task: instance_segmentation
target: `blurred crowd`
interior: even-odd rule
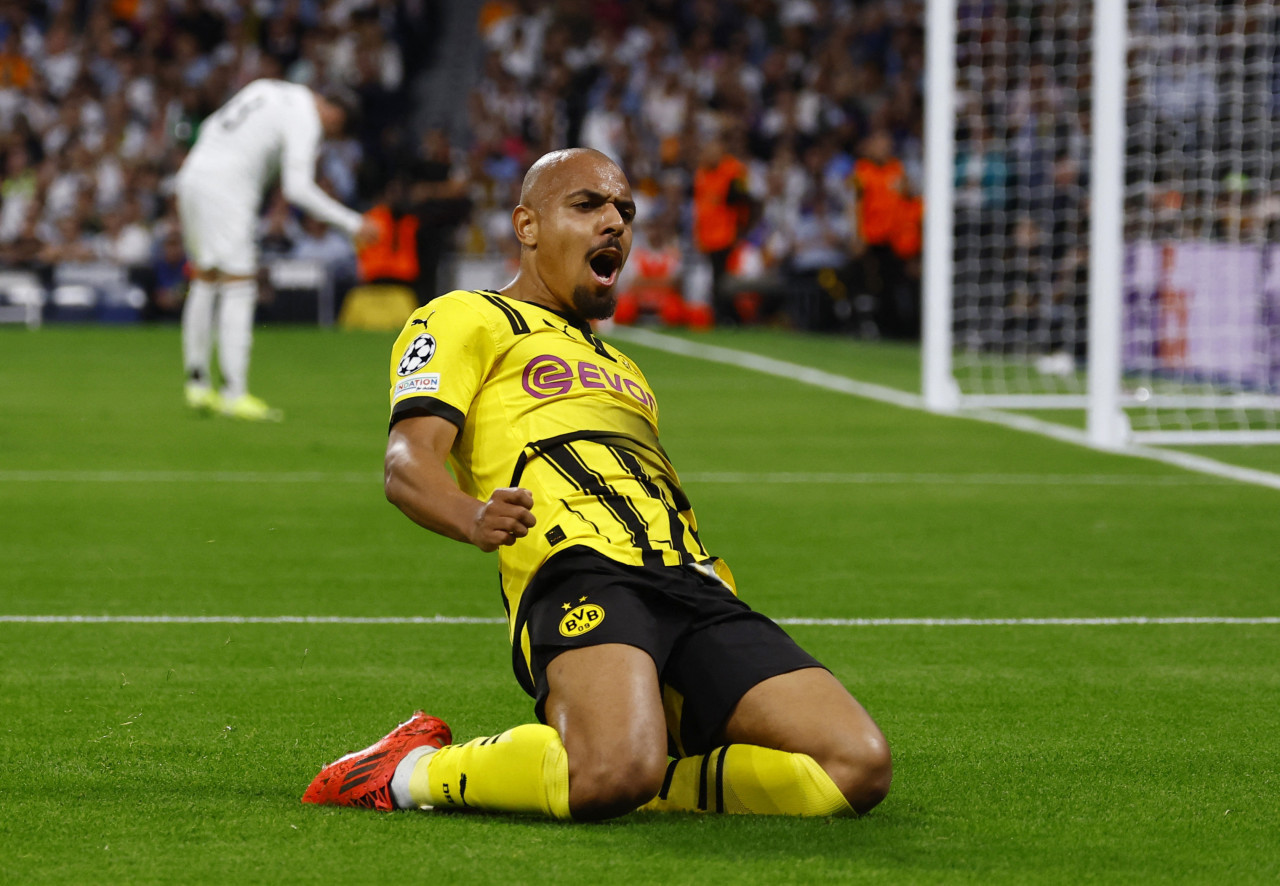
[[[983,348],[1023,348],[1080,358],[1087,344],[1089,201],[1093,77],[1091,1],[1065,0],[1034,4],[1021,0],[961,1],[958,18],[955,204],[957,332],[964,343]],[[1166,239],[1264,244],[1280,238],[1280,183],[1272,175],[1274,139],[1280,120],[1280,18],[1274,3],[1240,0],[1169,3],[1141,0],[1132,4],[1128,22],[1128,82],[1124,85],[1127,132],[1124,200],[1125,242]],[[1059,365],[1065,373],[1074,369],[1069,359]]]
[[[263,258],[292,257],[324,261],[340,292],[358,282],[405,283],[422,303],[455,281],[468,257],[488,257],[484,274],[500,276],[515,257],[508,219],[525,169],[543,151],[571,145],[590,145],[617,159],[632,180],[640,210],[618,320],[703,326],[765,322],[895,337],[918,334],[921,236],[923,0],[490,0],[465,7],[475,14],[478,42],[462,79],[471,89],[425,100],[458,103],[457,125],[415,129],[425,92],[412,87],[440,58],[445,4],[424,0],[0,0],[0,268],[99,260],[130,268],[150,292],[153,314],[177,311],[185,278],[171,182],[204,118],[252,79],[275,76],[314,86],[341,83],[359,92],[364,115],[355,138],[325,145],[317,180],[338,199],[372,215],[385,232],[381,245],[357,257],[345,237],[299,215],[273,193],[263,206]],[[1076,313],[1086,285],[1089,23],[1085,0],[961,2],[960,6],[956,191],[958,248],[983,261],[957,269],[960,293],[1005,301],[1011,315]],[[1276,15],[1246,2],[1233,14],[1201,23],[1137,14],[1130,84],[1129,236],[1261,237],[1280,225],[1280,201],[1271,189],[1265,140],[1277,117]],[[1257,119],[1215,126],[1224,89],[1261,113]],[[1195,27],[1222,38],[1209,54]],[[997,293],[980,266],[1001,268]]]
[[[258,78],[283,78],[318,88],[340,83],[358,92],[364,113],[360,137],[326,145],[318,163],[317,182],[341,201],[359,206],[378,185],[377,152],[362,142],[412,138],[403,109],[409,81],[433,31],[424,8],[401,2],[368,3],[349,0],[59,0],[4,0],[0,12],[0,267],[43,270],[65,263],[103,261],[124,267],[148,291],[151,314],[174,314],[180,307],[187,275],[171,180],[197,135],[201,121],[247,83]],[[263,208],[264,255],[317,256],[332,263],[340,279],[354,279],[355,260],[349,241],[292,213],[276,192]]]
[[[650,314],[667,323],[685,321],[694,325],[781,322],[813,329],[843,328],[866,334],[911,336],[918,330],[922,152],[923,3],[880,0],[653,0],[649,2],[494,0],[483,7],[480,24],[485,46],[481,80],[469,103],[473,179],[487,182],[474,192],[481,231],[491,242],[502,242],[506,214],[526,163],[545,150],[571,143],[597,148],[620,162],[637,193],[639,223],[618,320],[624,321]]]
[[[137,269],[146,279],[155,312],[173,312],[181,300],[182,254],[170,182],[204,118],[253,78],[276,77],[314,85],[341,82],[358,90],[365,110],[358,138],[327,145],[320,158],[317,180],[340,200],[375,215],[387,236],[378,250],[356,257],[343,237],[301,217],[273,194],[263,207],[263,257],[303,257],[326,261],[339,285],[396,280],[412,284],[423,302],[451,282],[439,273],[459,256],[512,255],[509,219],[524,171],[543,151],[569,145],[593,146],[619,161],[632,180],[641,212],[618,319],[702,325],[771,322],[872,335],[913,336],[918,330],[922,152],[923,4],[917,0],[556,0],[490,0],[479,7],[480,46],[463,128],[414,131],[412,79],[435,58],[438,8],[426,0],[103,0],[98,2],[6,0],[0,10],[0,262],[8,267],[100,259]]]

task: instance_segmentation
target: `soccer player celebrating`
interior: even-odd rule
[[[378,808],[446,808],[538,813],[561,819],[598,820],[638,809],[808,815],[856,814],[873,808],[889,790],[891,766],[887,742],[870,716],[834,677],[775,624],[738,599],[729,570],[702,546],[692,508],[658,439],[656,397],[634,362],[595,336],[588,322],[613,313],[615,284],[631,245],[635,206],[626,176],[608,157],[591,149],[572,149],[544,155],[528,172],[512,222],[522,253],[517,276],[500,292],[450,292],[415,312],[397,341],[391,363],[391,427],[385,466],[386,494],[413,522],[491,553],[497,549],[517,680],[533,698],[539,722],[454,745],[448,725],[419,711],[385,738],[324,768],[306,791],[303,802]]]
[[[182,316],[186,403],[193,408],[250,420],[279,420],[283,415],[247,391],[254,310],[257,302],[255,229],[264,192],[278,174],[286,200],[309,214],[350,234],[359,246],[376,239],[378,230],[358,213],[333,200],[313,180],[320,140],[341,134],[355,112],[355,103],[339,91],[321,95],[304,86],[277,80],[257,80],[245,86],[229,102],[203,122],[197,140],[175,179],[184,244],[195,272]],[[217,304],[217,344],[224,385],[221,394],[213,389],[210,370],[214,338],[215,300]]]

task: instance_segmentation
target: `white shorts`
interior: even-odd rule
[[[249,199],[213,178],[183,167],[176,178],[176,194],[184,244],[189,260],[200,271],[216,270],[231,276],[251,276],[257,272],[257,252],[255,237],[259,211],[259,199],[255,196]]]

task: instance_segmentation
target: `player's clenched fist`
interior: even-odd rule
[[[536,524],[536,519],[532,513],[533,499],[531,492],[523,488],[501,488],[496,490],[477,512],[471,535],[471,542],[485,552],[491,552],[501,545],[510,545],[520,538],[527,536],[529,529]]]

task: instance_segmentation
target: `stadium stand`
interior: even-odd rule
[[[910,194],[921,190],[922,4],[916,0],[737,0],[614,2],[503,0],[443,6],[406,0],[269,0],[247,5],[214,0],[119,0],[109,3],[8,3],[0,16],[0,268],[33,272],[48,289],[54,265],[67,260],[122,266],[148,296],[139,318],[175,317],[169,258],[160,257],[176,226],[170,181],[204,117],[252,78],[279,77],[315,85],[338,81],[358,91],[365,111],[359,137],[324,149],[318,180],[346,203],[367,209],[381,195],[392,172],[424,169],[468,210],[433,223],[433,236],[452,241],[428,263],[442,270],[437,289],[501,263],[510,196],[531,160],[550,148],[587,143],[613,154],[630,173],[644,216],[661,216],[674,227],[683,257],[682,296],[690,305],[709,305],[712,274],[693,242],[693,180],[701,145],[718,135],[746,169],[747,204],[725,264],[728,290],[752,296],[734,299],[741,320],[848,330],[863,335],[913,335],[910,306],[918,302],[918,260],[908,255],[894,281],[899,290],[884,296],[865,280],[855,237],[832,247],[849,258],[823,288],[805,284],[803,300],[789,299],[792,277],[812,278],[793,237],[810,206],[849,220],[832,228],[856,233],[855,164],[871,134],[889,137]],[[869,294],[907,307],[892,313],[857,307]],[[432,126],[445,132],[444,160],[425,134]],[[467,28],[476,39],[452,39]]]

